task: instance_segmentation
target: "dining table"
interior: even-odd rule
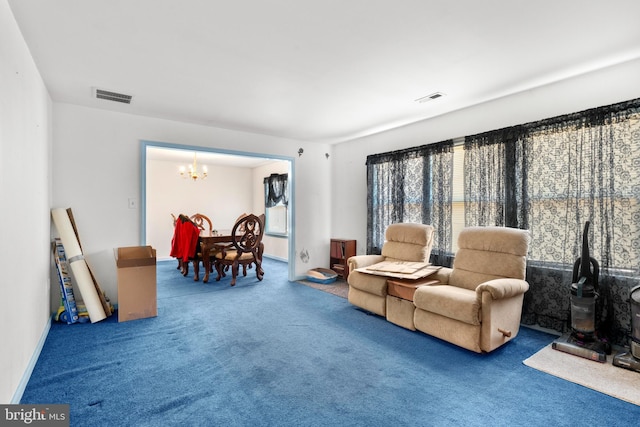
[[[216,245],[225,244],[230,244],[232,241],[232,234],[231,230],[202,230],[199,236],[199,239],[201,243],[202,257],[203,266],[205,270],[205,274],[203,278],[204,283],[208,282],[211,269],[211,258],[210,260],[211,251]]]

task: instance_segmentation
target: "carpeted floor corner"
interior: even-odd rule
[[[613,366],[612,361],[614,355],[609,355],[606,362],[602,363],[554,350],[550,344],[546,346],[537,353],[523,361],[525,365],[546,373],[626,401],[640,406],[640,373]]]
[[[489,354],[477,354],[421,333],[409,331],[352,306],[345,299],[287,279],[287,263],[265,259],[265,279],[259,282],[250,273],[231,288],[228,278],[205,284],[180,275],[173,262],[158,262],[158,317],[118,323],[115,316],[94,324],[53,324],[23,395],[22,403],[70,404],[71,426],[387,426],[473,426],[502,425],[516,426],[635,425],[640,417],[640,407],[527,367],[521,362],[549,344],[556,337],[523,327],[515,340]]]
[[[297,282],[306,286],[326,292],[346,299],[348,294],[348,284],[345,280],[341,279],[337,279],[335,282],[326,284],[312,282],[307,280],[301,280]]]

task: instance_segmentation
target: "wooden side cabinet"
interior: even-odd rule
[[[347,280],[349,272],[347,262],[348,258],[356,255],[356,240],[335,239],[331,239],[330,246],[330,268],[334,271],[341,277],[346,280]]]

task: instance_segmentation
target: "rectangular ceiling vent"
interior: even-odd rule
[[[422,103],[428,102],[439,98],[444,96],[444,93],[440,92],[436,92],[429,95],[416,99],[415,102]]]
[[[130,104],[133,96],[105,90],[96,88],[94,90],[96,98],[111,101],[127,104]]]

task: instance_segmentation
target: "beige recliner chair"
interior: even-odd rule
[[[490,352],[517,336],[520,325],[523,297],[529,286],[525,280],[527,255],[530,238],[529,231],[502,227],[470,227],[462,230],[459,236],[457,251],[452,269],[443,268],[432,277],[441,281],[440,285],[418,287],[414,295],[414,322],[416,329],[475,352]]]
[[[370,274],[355,271],[355,269],[369,266],[384,261],[399,261],[428,262],[433,244],[433,236],[434,228],[429,225],[413,223],[399,223],[388,226],[385,232],[385,242],[382,248],[381,255],[362,255],[350,257],[348,261],[349,269],[348,282],[349,286],[348,301],[352,304],[384,317],[386,313],[387,278]]]

